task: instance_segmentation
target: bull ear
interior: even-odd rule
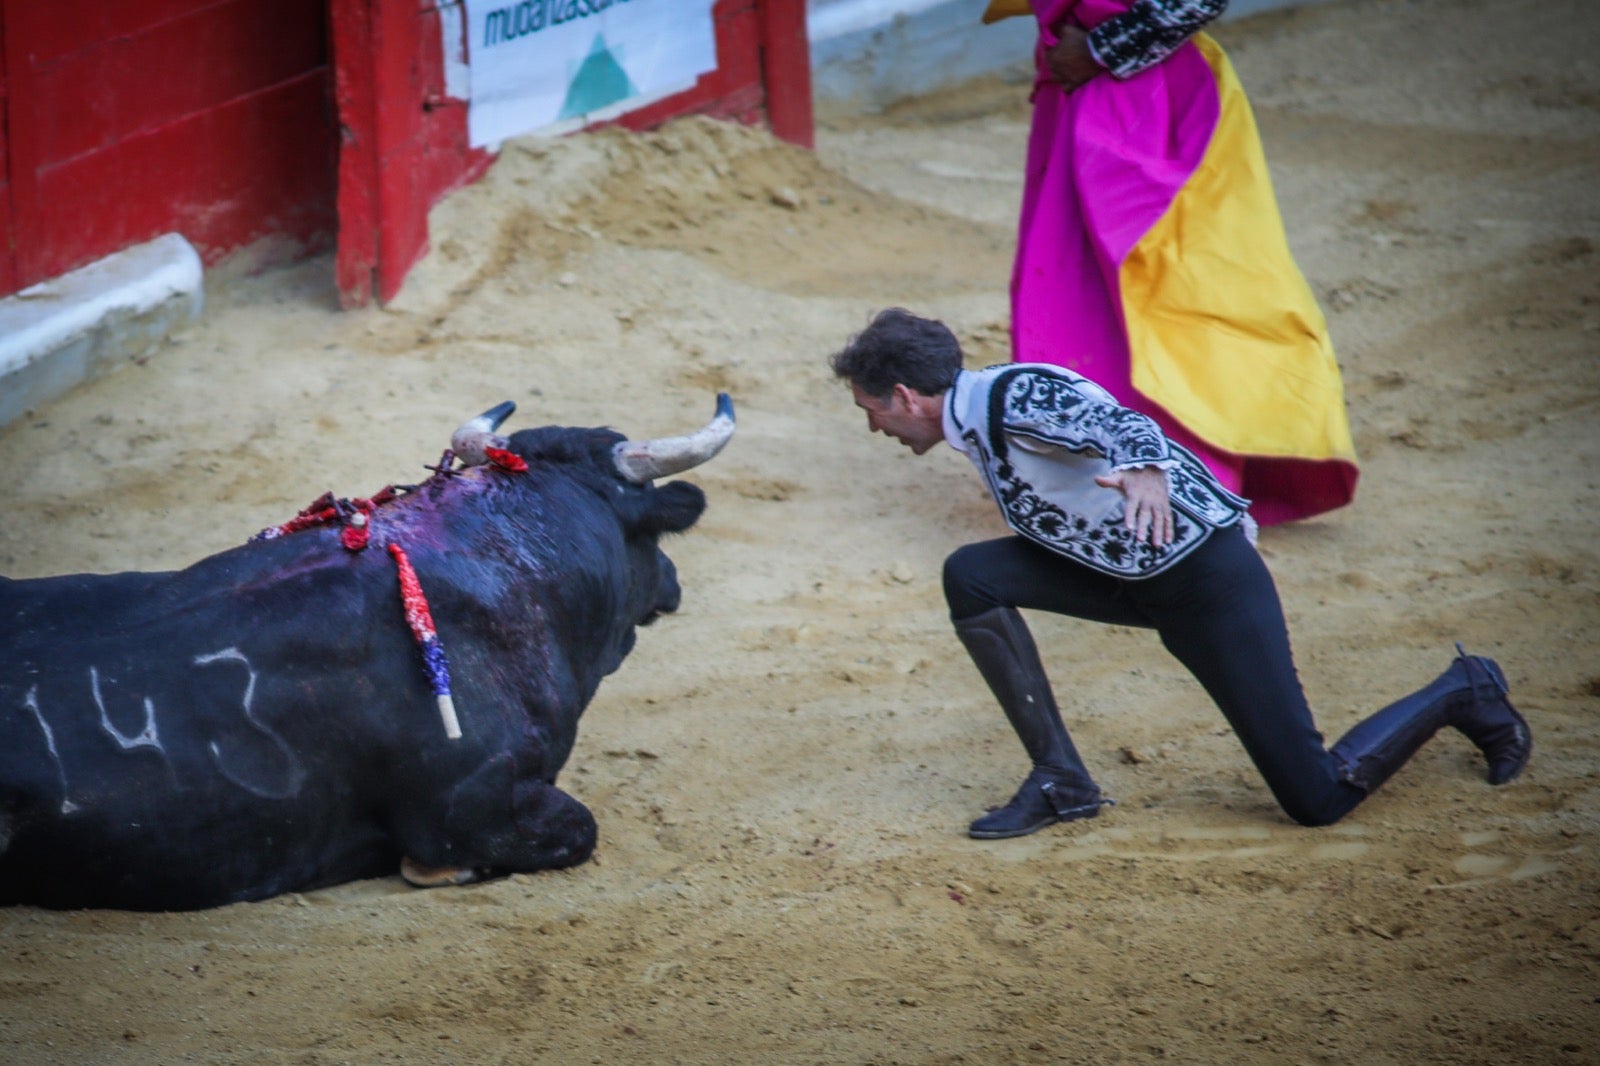
[[[638,496],[631,493],[629,524],[642,532],[650,534],[675,533],[689,529],[699,520],[707,505],[705,494],[698,486],[686,481],[674,481]]]
[[[482,465],[488,461],[486,450],[490,448],[505,449],[508,441],[495,432],[516,408],[515,402],[505,401],[461,425],[451,436],[451,451],[467,466]]]
[[[683,436],[619,442],[613,449],[613,457],[618,472],[629,481],[641,484],[653,479],[683,472],[712,458],[724,447],[733,434],[735,421],[731,398],[725,393],[719,393],[714,418],[697,432]]]

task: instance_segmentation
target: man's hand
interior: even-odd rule
[[[1173,520],[1166,473],[1156,466],[1144,466],[1095,477],[1096,484],[1121,491],[1125,498],[1125,525],[1134,533],[1135,541],[1146,540],[1154,547],[1165,547],[1173,541]]]
[[[1061,85],[1069,94],[1105,70],[1094,58],[1089,48],[1087,32],[1075,24],[1065,23],[1058,28],[1059,41],[1046,54],[1046,65],[1051,79]]]

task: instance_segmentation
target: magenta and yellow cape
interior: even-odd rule
[[[1070,94],[1041,77],[1036,84],[1012,291],[1013,358],[1067,366],[1104,386],[1122,402],[1157,419],[1171,437],[1196,452],[1230,489],[1254,501],[1251,514],[1264,525],[1306,517],[1344,505],[1352,498],[1358,475],[1339,371],[1321,311],[1290,253],[1250,107],[1227,58],[1212,39],[1200,33],[1161,62],[1123,81],[1101,75]],[[1037,63],[1065,18],[1088,28],[1127,9],[1129,0],[1033,0],[1041,28]]]

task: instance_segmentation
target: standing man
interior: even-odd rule
[[[891,435],[920,456],[942,441],[969,456],[1015,535],[961,547],[946,560],[943,587],[957,634],[1001,705],[1034,766],[1009,804],[971,823],[973,838],[1026,835],[1054,822],[1094,817],[1106,801],[1071,741],[1020,608],[1039,609],[1105,623],[1153,629],[1216,702],[1284,811],[1301,825],[1330,825],[1360,803],[1444,725],[1456,726],[1484,753],[1492,785],[1509,781],[1522,771],[1533,746],[1527,723],[1508,700],[1505,678],[1493,660],[1462,654],[1431,684],[1375,713],[1326,750],[1300,686],[1275,585],[1254,545],[1247,501],[1228,491],[1192,453],[1168,439],[1152,419],[1117,403],[1105,390],[1074,372],[1045,364],[1012,364],[965,372],[958,340],[942,323],[890,308],[830,359],[835,375],[849,382],[871,430]]]
[[[1030,135],[1011,289],[1014,360],[1058,364],[1092,379],[1127,406],[1153,417],[1165,434],[1201,459],[1224,488],[1252,499],[1252,515],[1265,525],[1308,517],[1349,503],[1359,477],[1339,370],[1322,312],[1290,253],[1252,111],[1228,58],[1202,28],[1223,13],[1225,0],[992,0],[984,20],[1032,13],[1038,26]]]

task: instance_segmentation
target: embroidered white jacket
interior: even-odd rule
[[[943,422],[946,441],[971,459],[993,495],[1007,524],[1019,535],[1096,570],[1121,578],[1145,578],[1162,572],[1197,548],[1215,530],[1247,521],[1248,502],[1225,489],[1191,452],[1166,438],[1153,419],[1120,405],[1099,385],[1066,369],[1046,364],[1002,364],[977,372],[961,371],[945,398]],[[1096,485],[1093,478],[1118,470],[1153,465],[1166,471],[1174,519],[1174,540],[1161,549],[1136,540],[1124,524],[1124,498],[1121,492]]]

